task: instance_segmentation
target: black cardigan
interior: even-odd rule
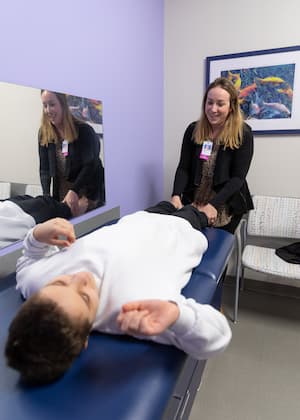
[[[216,193],[215,197],[209,202],[217,209],[222,205],[227,204],[231,214],[242,214],[253,208],[253,204],[246,180],[246,176],[249,169],[253,154],[253,137],[251,128],[244,122],[243,133],[243,140],[241,146],[237,149],[233,149],[220,147],[217,155],[213,181],[213,189]],[[203,160],[199,158],[202,146],[195,143],[193,137],[196,122],[192,122],[187,128],[184,135],[181,151],[180,161],[176,171],[172,195],[179,195],[182,199],[183,204],[187,204],[193,202],[195,190],[201,181],[202,173]]]
[[[100,198],[103,187],[103,167],[99,157],[100,147],[100,143],[95,132],[91,126],[85,123],[77,123],[78,133],[78,138],[73,142],[68,144],[68,155],[66,159],[65,176],[67,180],[73,183],[72,189],[79,195],[85,195],[88,199],[96,200]],[[56,147],[54,143],[51,143],[47,146],[42,146],[39,141],[40,173],[40,179],[44,195],[50,195],[50,190],[51,180],[53,177],[53,197],[59,201],[59,189],[58,180],[56,174]]]

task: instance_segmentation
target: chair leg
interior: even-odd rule
[[[236,323],[237,321],[238,310],[239,304],[240,285],[240,279],[241,267],[240,263],[238,263],[236,272],[235,283],[235,292],[234,305],[233,322]],[[238,260],[239,262],[239,257]]]
[[[244,269],[242,265],[242,254],[244,247],[246,238],[247,226],[247,219],[241,219],[240,223],[236,231],[236,244],[237,262],[235,288],[235,294],[234,311],[233,320],[235,324],[237,321],[238,309],[239,301],[239,294],[240,290],[243,290],[244,286]]]
[[[241,267],[240,286],[240,291],[243,291],[244,289],[244,268],[242,262],[242,253],[245,245],[247,233],[247,222],[245,219],[244,222],[242,226],[241,227],[241,231],[240,231],[242,236],[241,237],[241,253],[240,257],[241,261],[240,260]]]
[[[240,290],[243,291],[245,286],[244,277],[244,268],[241,262],[242,267],[241,269],[240,284]]]
[[[237,258],[236,262],[237,266],[236,270],[235,289],[235,298],[234,307],[233,322],[235,323],[237,322],[238,308],[239,297],[240,285],[241,264],[241,241],[240,232],[237,232],[236,237],[237,246],[236,247]]]

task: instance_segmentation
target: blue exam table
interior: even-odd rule
[[[1,355],[0,362],[0,420],[7,420],[156,420],[187,419],[205,366],[205,361],[197,361],[173,347],[135,339],[127,336],[116,336],[94,333],[90,337],[89,346],[74,363],[72,367],[62,379],[52,384],[42,387],[30,388],[20,384],[18,380],[18,373],[6,366],[3,354],[9,324],[23,301],[15,288],[15,272],[4,280],[12,285],[0,293],[0,318],[1,322],[0,339]],[[234,246],[234,236],[220,229],[208,228],[204,230],[209,242],[209,247],[199,266],[195,268],[190,281],[184,290],[184,295],[193,298],[201,303],[213,303],[218,293],[218,288],[222,287],[222,277]]]

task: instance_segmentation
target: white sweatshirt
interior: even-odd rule
[[[25,212],[16,204],[8,200],[6,201],[0,202],[0,248],[10,245],[24,238],[27,234],[28,230],[34,227],[36,223],[33,217]]]
[[[203,254],[207,248],[207,239],[202,233],[192,228],[191,224],[182,218],[140,211],[124,217],[117,223],[97,230],[77,240],[71,247],[60,250],[56,247],[46,245],[36,241],[31,230],[24,241],[24,251],[17,264],[17,288],[21,290],[23,296],[27,298],[57,276],[63,274],[69,274],[83,270],[91,271],[94,275],[99,289],[100,301],[93,329],[101,332],[122,334],[115,320],[123,303],[143,299],[163,299],[177,302],[180,312],[179,318],[173,326],[158,336],[148,337],[139,337],[166,344],[172,344],[198,359],[205,359],[223,350],[228,344],[231,338],[231,331],[225,317],[211,306],[199,304],[192,299],[186,299],[180,292],[188,282],[193,268],[199,264]]]

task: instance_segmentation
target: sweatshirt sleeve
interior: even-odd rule
[[[29,230],[23,242],[23,247],[22,256],[18,259],[16,269],[16,278],[17,284],[16,288],[20,290],[24,298],[28,298],[35,290],[37,286],[34,281],[34,276],[31,275],[33,265],[45,256],[49,256],[59,251],[58,247],[49,245],[38,241],[34,238],[33,233],[34,228]]]
[[[173,326],[166,332],[170,339],[173,345],[179,348],[196,359],[206,359],[223,351],[228,345],[232,336],[231,330],[225,316],[211,306],[210,305],[197,303],[194,299],[185,299],[184,297],[182,302],[178,303],[180,313],[179,317]]]

